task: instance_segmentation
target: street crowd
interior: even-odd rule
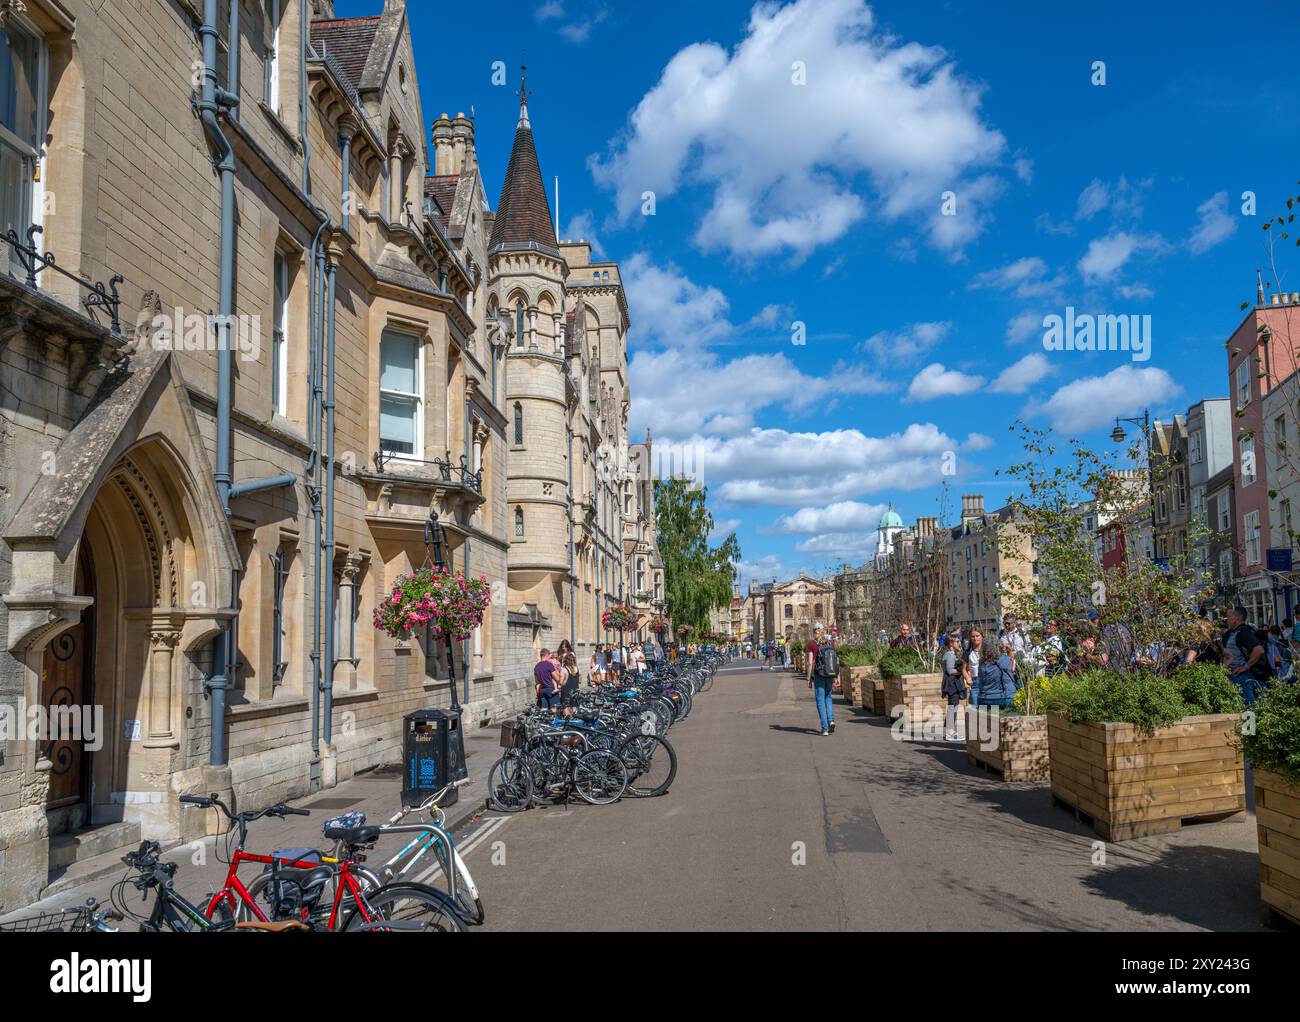
[[[1027,629],[1012,615],[1005,616],[995,636],[986,635],[984,629],[948,624],[932,639],[903,622],[892,637],[882,630],[877,643],[892,650],[913,650],[942,670],[947,709],[944,737],[950,741],[964,741],[958,722],[961,704],[1008,709],[1028,676],[1048,677],[1097,669],[1138,670],[1167,672],[1196,661],[1223,665],[1248,706],[1253,706],[1261,689],[1274,682],[1295,682],[1295,659],[1300,647],[1300,622],[1290,618],[1269,627],[1252,628],[1242,607],[1233,607],[1219,623],[1206,616],[1197,621],[1193,640],[1179,650],[1137,644],[1125,625],[1098,625],[1095,620],[1070,621],[1064,629],[1056,618],[1048,618],[1042,625]],[[813,638],[800,648],[796,640],[763,642],[753,652],[764,660],[764,670],[791,669],[807,675],[809,687],[816,688],[818,714],[823,736],[835,731],[830,696],[838,669],[835,658],[827,656],[826,648],[855,643],[855,637],[840,638],[817,623]]]
[[[653,674],[658,666],[675,660],[680,656],[695,656],[698,652],[714,650],[714,644],[689,642],[665,644],[658,638],[623,643],[596,644],[586,666],[588,684],[595,685],[604,682]],[[554,651],[543,647],[534,669],[536,704],[548,708],[570,708],[575,704],[581,681],[581,671],[570,640],[564,639]],[[737,650],[727,649],[732,656]]]

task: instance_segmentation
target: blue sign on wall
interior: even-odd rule
[[[1292,572],[1292,550],[1288,548],[1269,548],[1267,552],[1267,570],[1275,572]]]

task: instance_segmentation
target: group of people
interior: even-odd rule
[[[588,663],[589,684],[595,684],[653,672],[657,666],[673,658],[677,649],[668,650],[656,639],[622,645],[614,644],[596,644]],[[556,650],[542,649],[534,671],[537,706],[569,710],[574,704],[581,681],[576,654],[568,639],[562,641]]]

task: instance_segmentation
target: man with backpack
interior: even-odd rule
[[[1239,688],[1247,706],[1254,706],[1256,686],[1268,680],[1269,674],[1265,644],[1260,641],[1253,630],[1246,623],[1246,611],[1239,606],[1229,610],[1227,617],[1228,628],[1223,637],[1223,644],[1226,654],[1226,665],[1231,679]]]
[[[829,736],[835,729],[832,692],[834,684],[839,672],[838,656],[834,644],[826,634],[822,622],[815,624],[815,638],[808,643],[806,650],[808,687],[815,690],[815,698],[822,736]]]

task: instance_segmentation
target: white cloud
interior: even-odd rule
[[[1129,285],[1122,285],[1116,288],[1116,292],[1122,297],[1128,300],[1145,300],[1154,296],[1154,291],[1146,285],[1138,283]]]
[[[1231,237],[1237,231],[1237,221],[1229,212],[1228,192],[1222,189],[1199,205],[1197,209],[1199,222],[1189,238],[1188,245],[1193,254],[1202,254]]]
[[[962,445],[962,449],[971,452],[977,452],[990,449],[995,446],[995,441],[990,437],[984,434],[973,431]]]
[[[621,274],[630,307],[635,310],[635,328],[639,342],[696,346],[719,340],[732,332],[733,326],[728,318],[729,304],[727,297],[716,287],[697,284],[671,263],[659,267],[645,252],[637,252],[621,264]]]
[[[923,401],[942,397],[963,395],[979,388],[985,382],[983,377],[965,374],[955,370],[948,370],[940,363],[932,363],[918,372],[910,384],[907,397],[908,401]]]
[[[1105,210],[1109,210],[1113,220],[1128,219],[1140,219],[1143,214],[1144,192],[1153,184],[1150,178],[1131,185],[1125,176],[1112,184],[1094,178],[1084,189],[1077,199],[1075,219],[1087,222]]]
[[[711,208],[700,220],[694,241],[706,250],[722,250],[745,259],[788,252],[799,258],[844,236],[854,224],[873,213],[890,222],[905,218],[925,222],[932,245],[951,252],[978,234],[999,184],[981,169],[994,168],[1005,158],[1005,138],[982,119],[980,86],[960,77],[948,55],[940,48],[905,42],[878,30],[871,9],[861,0],[798,0],[792,4],[758,3],[752,9],[746,37],[730,52],[717,43],[696,43],[679,50],[632,112],[625,132],[590,163],[597,182],[614,191],[617,215],[626,222],[636,214],[648,189],[660,200],[695,185],[711,193]],[[949,189],[958,195],[958,216],[941,216],[939,196]],[[794,61],[806,67],[806,85],[792,84]],[[793,140],[774,157],[773,143],[780,139]]]
[[[1033,161],[1025,157],[1021,156],[1016,158],[1013,163],[1013,168],[1019,180],[1025,184],[1031,184],[1033,179],[1034,166]]]
[[[1063,282],[1063,277],[1047,278],[1048,266],[1042,259],[1036,256],[1022,258],[1009,264],[977,274],[967,287],[972,290],[989,289],[1009,291],[1013,290],[1018,298],[1038,297],[1057,290]]]
[[[1160,250],[1163,246],[1161,239],[1154,235],[1137,235],[1122,231],[1116,231],[1090,242],[1088,250],[1078,264],[1079,271],[1087,283],[1103,283],[1112,281],[1118,273],[1136,254]]]
[[[950,333],[952,326],[950,321],[937,322],[923,322],[911,324],[899,331],[880,331],[856,346],[855,351],[869,353],[884,361],[895,362],[914,361],[931,350]]]
[[[1023,393],[1056,370],[1043,353],[1030,353],[1002,371],[995,380],[992,386],[993,390],[1001,393],[1016,394]]]
[[[591,210],[584,210],[571,218],[564,232],[563,239],[572,241],[585,240],[591,245],[592,253],[598,258],[603,260],[606,256],[606,252],[596,233],[594,217]]]
[[[839,501],[823,507],[805,507],[793,514],[780,517],[774,525],[774,531],[786,534],[845,533],[874,531],[889,506],[885,504],[867,504],[857,501]]]
[[[864,562],[876,553],[877,540],[874,534],[861,534],[829,533],[810,537],[795,544],[795,551],[807,557],[817,557],[823,562],[859,564]]]
[[[1076,229],[1070,221],[1066,220],[1058,222],[1045,212],[1038,215],[1035,220],[1035,228],[1053,236],[1070,236],[1074,234]]]
[[[795,573],[787,568],[779,555],[771,554],[751,560],[742,559],[737,565],[737,575],[742,591],[746,591],[751,581],[769,581],[789,578]]]
[[[554,20],[563,17],[565,12],[563,4],[557,0],[548,0],[548,2],[542,4],[535,9],[535,16],[538,21]]]
[[[712,540],[718,540],[725,539],[727,535],[736,531],[743,523],[742,519],[736,518],[728,518],[724,519],[715,519],[713,527],[708,537]]]
[[[1018,344],[1037,334],[1041,337],[1044,316],[1041,312],[1033,311],[1024,311],[1014,316],[1008,323],[1006,334],[1007,344]]]
[[[681,446],[693,449],[711,496],[738,506],[763,505],[798,508],[855,499],[863,494],[924,488],[941,482],[945,454],[957,449],[958,444],[933,424],[911,424],[903,431],[880,437],[867,436],[857,429],[842,429],[818,433],[756,428],[730,439],[697,436],[686,439]]]
[[[1181,389],[1166,371],[1154,367],[1138,368],[1125,364],[1103,375],[1081,378],[1061,387],[1045,402],[1032,402],[1027,411],[1031,415],[1045,414],[1056,429],[1070,433],[1079,433],[1110,425],[1116,417],[1132,415],[1135,410],[1164,403],[1177,395]]]
[[[892,387],[861,367],[838,364],[821,376],[806,376],[784,353],[747,355],[724,362],[714,351],[672,348],[660,351],[636,351],[629,370],[633,400],[630,416],[632,435],[639,435],[648,426],[658,438],[679,439],[697,433],[727,436],[751,428],[759,411],[775,404],[797,412],[816,402],[826,402],[844,395],[884,393]]]

